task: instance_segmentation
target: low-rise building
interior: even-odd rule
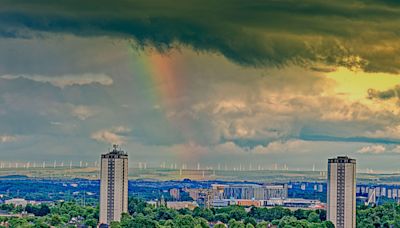
[[[28,203],[28,201],[22,198],[15,198],[11,199],[5,200],[5,204],[13,204],[15,206],[20,206],[25,207]]]
[[[319,200],[309,199],[291,198],[290,199],[286,199],[283,201],[283,205],[284,207],[303,208],[319,208],[321,209],[325,207]]]
[[[200,206],[194,201],[167,201],[166,204],[168,208],[176,209],[177,210],[185,208],[192,210],[197,207]]]
[[[264,203],[263,200],[252,200],[242,199],[238,199],[240,200],[236,200],[236,204],[240,206],[249,207],[259,207],[263,206]]]
[[[176,188],[172,188],[174,189],[170,189],[169,192],[170,196],[175,200],[180,200],[180,189]]]
[[[266,200],[274,198],[279,198],[284,199],[288,197],[288,192],[287,185],[268,185],[248,184],[244,184],[240,185],[229,185],[224,188],[223,198],[228,199],[247,199],[262,200]]]

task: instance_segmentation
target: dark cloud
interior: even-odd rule
[[[378,98],[376,99],[387,100],[393,98],[400,98],[400,85],[398,85],[394,87],[394,88],[383,91],[381,91],[373,89],[369,89],[368,92],[368,97],[371,99]]]
[[[150,1],[139,0],[133,1],[121,0],[117,2],[91,0],[87,1],[69,0],[54,1],[42,0],[37,1],[17,0],[5,0],[0,3],[0,37],[22,37],[37,36],[38,34],[32,31],[40,32],[41,36],[46,36],[46,32],[57,33],[67,33],[83,36],[107,36],[134,39],[138,47],[151,46],[164,51],[176,46],[191,46],[194,50],[221,53],[231,60],[240,64],[254,66],[284,66],[288,64],[295,64],[312,69],[326,69],[320,65],[335,66],[343,66],[354,70],[361,69],[371,72],[385,72],[398,73],[400,62],[397,54],[400,50],[398,42],[400,27],[400,7],[397,1],[358,0],[346,1],[342,0],[330,2],[319,0],[308,0],[300,2],[292,0],[278,1],[256,1],[224,0],[219,1],[179,0],[171,2],[156,0]]]
[[[372,143],[391,144],[399,144],[400,140],[396,139],[375,138],[363,137],[338,137],[334,136],[316,135],[304,135],[299,139],[303,140],[312,141],[317,141],[336,142],[359,142]]]

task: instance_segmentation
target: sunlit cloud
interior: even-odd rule
[[[365,154],[369,154],[367,153],[374,154],[381,154],[385,152],[386,151],[386,147],[383,145],[370,145],[372,146],[368,146],[362,147],[359,151],[358,149],[358,153]]]
[[[374,144],[372,145],[365,146],[361,148],[357,151],[357,152],[361,154],[383,155],[385,154],[388,155],[392,155],[400,153],[400,147],[397,145],[386,145],[378,144]]]
[[[367,132],[366,135],[370,137],[383,138],[387,138],[400,139],[400,125],[394,126],[387,126],[385,127],[381,130],[376,130],[371,132]]]
[[[131,130],[123,126],[119,126],[109,129],[103,129],[95,132],[91,134],[91,138],[95,140],[100,142],[104,142],[110,144],[116,144],[123,145],[127,143],[128,138],[123,134],[128,133],[131,131]]]
[[[96,112],[91,108],[90,107],[79,105],[81,106],[77,106],[72,109],[72,115],[82,120],[84,120],[95,115]]]
[[[6,143],[17,142],[18,138],[17,136],[9,135],[0,135],[0,143]]]

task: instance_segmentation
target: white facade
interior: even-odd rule
[[[328,160],[328,179],[327,184],[328,188],[327,201],[327,219],[332,222],[336,228],[356,228],[356,160],[345,157],[339,157]]]
[[[127,154],[120,150],[118,150],[118,146],[114,145],[114,150],[106,154],[101,154],[101,169],[100,173],[101,177],[100,192],[100,216],[99,220],[100,224],[109,224],[113,221],[120,221],[122,212],[128,212],[128,158]]]

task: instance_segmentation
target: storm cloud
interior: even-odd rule
[[[269,0],[265,1],[257,0],[253,1],[229,0],[214,1],[184,0],[168,1],[152,0],[118,1],[118,4],[106,0],[94,1],[65,0],[57,1],[41,0],[37,1],[17,0],[5,0],[0,3],[0,36],[14,38],[46,37],[54,33],[66,33],[82,36],[108,36],[134,40],[133,45],[139,48],[150,47],[163,51],[182,46],[189,47],[200,52],[204,51],[218,53],[239,64],[251,66],[274,66],[281,67],[294,64],[314,70],[326,71],[333,67],[343,66],[353,70],[363,70],[369,72],[382,72],[399,73],[400,60],[397,54],[400,50],[399,38],[400,24],[400,5],[395,1],[359,0],[326,2],[321,0],[307,0],[300,2],[292,0],[276,1]]]

